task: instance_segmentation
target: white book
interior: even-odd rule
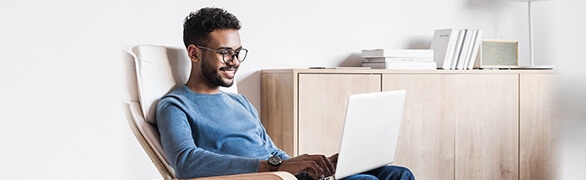
[[[472,70],[475,64],[475,62],[478,56],[478,52],[480,47],[480,42],[482,41],[483,31],[481,30],[476,30],[478,31],[474,42],[474,46],[473,48],[472,55],[470,58],[470,62],[468,65],[468,69]]]
[[[437,67],[436,62],[430,61],[432,62],[408,62],[394,61],[390,61],[388,62],[363,62],[362,65],[364,67],[370,67],[373,69],[383,69],[402,70],[436,70]]]
[[[449,29],[441,29],[435,30],[433,38],[431,44],[430,48],[434,50],[434,60],[437,64],[439,68],[446,69],[450,69],[451,63],[453,59],[454,54],[458,38],[459,30],[451,28]]]
[[[416,57],[412,58],[406,57],[378,57],[374,58],[366,58],[367,61],[365,62],[378,62],[397,61],[421,61],[430,62],[434,61],[434,58],[428,57]]]
[[[467,51],[464,63],[463,69],[468,69],[469,64],[471,59],[473,48],[476,38],[478,31],[479,30],[475,30],[471,29],[468,31],[472,31],[471,36],[469,40],[470,44],[468,49],[467,50]]]
[[[464,65],[467,55],[470,44],[471,34],[472,36],[472,31],[468,29],[464,29],[465,33],[461,50],[456,67],[456,69],[463,69],[464,67]]]
[[[363,58],[367,58],[386,57],[433,57],[433,50],[423,49],[392,49],[388,50],[380,49],[376,49],[372,50],[362,50],[361,54]]]
[[[465,30],[461,29],[458,32],[458,36],[456,46],[454,50],[454,54],[451,62],[449,70],[450,69],[455,69],[459,58],[461,53],[461,50],[463,42],[465,35]]]

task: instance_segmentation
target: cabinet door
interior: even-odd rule
[[[520,81],[520,179],[527,180],[555,179],[554,175],[552,171],[556,165],[552,155],[552,146],[553,136],[552,132],[554,124],[552,124],[552,98],[551,100],[552,89],[551,82],[552,74],[520,74]]]
[[[297,125],[295,117],[296,104],[295,76],[291,73],[265,73],[263,72],[261,76],[261,90],[262,94],[261,99],[261,121],[269,136],[273,141],[277,147],[281,149],[290,155],[296,154],[297,140]]]
[[[454,74],[385,74],[383,77],[383,91],[406,89],[407,92],[396,157],[394,164],[401,165],[409,168],[415,175],[419,179],[454,179],[454,87]]]
[[[299,74],[298,81],[299,104],[298,113],[298,124],[299,126],[298,151],[301,155],[305,153],[316,154],[314,153],[329,155],[337,153],[339,149],[346,109],[348,96],[352,94],[372,92],[377,92],[381,90],[381,74]]]
[[[456,77],[456,93],[455,97],[456,109],[456,140],[455,144],[456,164],[456,179],[461,180],[476,179],[474,180],[489,179],[518,179],[518,156],[519,152],[518,145],[518,127],[519,107],[518,74],[458,74]]]

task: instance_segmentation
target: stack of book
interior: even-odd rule
[[[439,29],[435,30],[431,45],[431,47],[434,51],[435,62],[437,62],[438,67],[447,70],[456,70],[473,69],[477,57],[478,51],[482,37],[483,31],[474,29]]]
[[[433,50],[400,49],[387,50],[381,49],[375,49],[373,50],[362,50],[362,58],[366,58],[366,61],[362,63],[362,67],[370,67],[373,69],[399,69],[422,70],[435,70],[437,66],[433,59],[434,55]]]

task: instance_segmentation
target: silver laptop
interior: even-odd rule
[[[395,156],[406,92],[405,90],[400,90],[396,91],[391,91],[351,95],[349,98],[340,148],[336,170],[335,179],[340,179],[352,175],[368,171],[393,163]]]

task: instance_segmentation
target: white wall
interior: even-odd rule
[[[586,160],[586,138],[586,56],[584,56],[586,45],[586,21],[582,20],[586,17],[586,12],[581,7],[586,7],[586,2],[579,0],[567,0],[563,1],[547,2],[552,5],[543,7],[543,11],[549,12],[541,15],[548,23],[541,25],[546,34],[542,40],[546,47],[540,53],[558,66],[560,75],[558,79],[556,108],[554,114],[558,122],[557,157],[559,161],[559,179],[586,179]]]
[[[504,36],[511,40],[520,40],[521,65],[528,65],[527,27],[526,4],[488,0],[449,0],[445,1],[425,0],[397,1],[378,0],[278,1],[261,0],[239,1],[156,1],[152,0],[100,1],[79,2],[62,0],[47,1],[34,0],[26,1],[0,2],[0,171],[2,179],[40,178],[45,179],[155,179],[160,177],[152,164],[131,133],[120,104],[121,96],[121,48],[131,44],[158,44],[182,46],[182,19],[190,12],[206,6],[223,7],[241,20],[243,26],[241,33],[243,45],[250,50],[249,56],[238,73],[240,92],[246,95],[256,107],[260,108],[260,69],[320,66],[354,66],[360,64],[359,51],[365,48],[428,48],[434,29],[451,27],[458,28],[478,28],[484,30],[486,39],[499,39]],[[579,169],[585,169],[584,163],[575,160],[586,157],[581,152],[585,149],[586,125],[583,111],[586,100],[583,67],[586,25],[584,21],[586,2],[579,0],[551,0],[534,3],[535,52],[537,64],[555,64],[560,73],[558,112],[561,132],[559,154],[562,177],[586,177]]]

